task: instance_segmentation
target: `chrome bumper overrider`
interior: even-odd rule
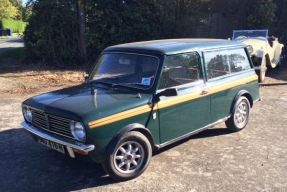
[[[83,151],[87,153],[90,151],[94,150],[95,146],[93,145],[85,145],[81,143],[74,141],[65,141],[61,139],[56,138],[58,137],[51,136],[34,127],[34,126],[29,124],[25,122],[24,121],[21,125],[28,131],[35,135],[39,136],[40,137],[60,144],[65,146],[71,158],[73,158],[75,157],[73,148],[74,149]]]
[[[261,70],[262,67],[260,66],[255,66],[254,69],[257,70]],[[265,67],[265,72],[267,69],[267,67]]]

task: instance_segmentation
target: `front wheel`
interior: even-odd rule
[[[102,163],[104,169],[110,177],[116,180],[123,181],[132,179],[137,177],[143,173],[147,167],[149,163],[151,157],[152,151],[150,143],[148,139],[141,133],[132,131],[133,132],[129,132],[123,136],[117,145],[113,153],[109,155],[107,159]]]
[[[232,131],[236,132],[241,130],[244,129],[247,124],[249,119],[250,109],[250,105],[249,101],[246,97],[242,96],[236,102],[234,111],[233,111],[231,116],[225,123],[228,129],[229,129]]]

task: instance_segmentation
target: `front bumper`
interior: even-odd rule
[[[93,145],[85,145],[76,141],[65,141],[64,139],[49,135],[50,134],[45,133],[39,129],[35,128],[34,126],[29,124],[25,122],[24,121],[21,125],[28,131],[37,136],[60,144],[65,146],[71,158],[73,158],[75,157],[74,150],[79,150],[84,152],[87,153],[93,150],[94,150],[95,146]]]

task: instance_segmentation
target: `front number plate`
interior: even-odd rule
[[[64,154],[65,154],[64,146],[60,144],[44,139],[40,137],[38,137],[37,140],[38,142],[44,145],[60,152]]]

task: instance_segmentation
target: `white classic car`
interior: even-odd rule
[[[240,41],[246,45],[247,45],[248,50],[254,64],[256,73],[257,73],[259,82],[263,82],[265,77],[265,73],[267,69],[267,66],[270,66],[271,68],[275,68],[280,66],[282,62],[283,56],[282,54],[283,52],[284,45],[278,42],[278,38],[271,36],[270,38],[268,35],[268,29],[264,29],[266,30],[234,30],[233,33],[233,40]]]

